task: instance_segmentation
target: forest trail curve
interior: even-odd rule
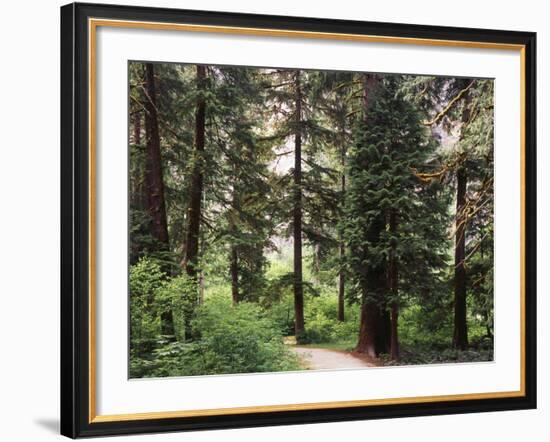
[[[308,368],[312,370],[329,369],[354,368],[361,368],[374,367],[375,365],[352,355],[342,352],[328,349],[318,348],[310,348],[295,346],[289,346],[295,354],[297,354]]]

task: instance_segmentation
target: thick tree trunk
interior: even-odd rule
[[[294,296],[295,318],[295,334],[298,341],[305,331],[304,316],[303,283],[302,278],[302,184],[301,160],[302,138],[302,107],[301,74],[299,70],[295,72],[295,127],[294,131],[295,143],[295,152],[293,202],[293,226],[294,270]]]
[[[385,352],[389,349],[389,316],[385,310],[381,308],[383,294],[387,289],[385,264],[375,266],[371,265],[367,266],[361,286],[362,290],[362,300],[359,335],[356,351],[367,354],[372,357],[377,357],[380,353]],[[374,74],[363,74],[363,96],[364,124],[368,125],[368,111],[372,103],[372,93],[378,83],[378,77]],[[372,223],[367,234],[369,242],[376,243],[385,227],[385,219],[382,217]]]
[[[154,72],[154,65],[148,62],[145,67],[146,92],[147,94],[145,106],[146,110],[146,115],[147,161],[146,179],[148,191],[148,209],[151,219],[151,233],[158,243],[159,249],[164,250],[168,250],[169,244],[164,193],[163,175],[160,148],[160,141],[158,123],[158,115],[156,103],[156,92]]]
[[[376,351],[377,355],[390,353],[391,320],[389,311],[386,305],[383,301],[379,301],[382,305],[379,304],[378,309],[378,326],[376,332]],[[385,289],[385,286],[382,286],[382,294]]]
[[[378,306],[374,303],[363,300],[361,307],[360,326],[358,343],[355,349],[357,352],[364,353],[371,357],[376,358],[378,354],[377,352],[376,339],[379,315],[378,314]],[[367,289],[366,287],[361,291],[365,292]]]
[[[384,263],[377,265],[371,265],[367,266],[363,276],[361,285],[362,293],[362,302],[358,343],[356,347],[356,352],[365,353],[373,357],[377,357],[380,353],[389,353],[389,339],[391,327],[389,313],[386,309],[383,297],[387,289],[386,265]],[[382,231],[385,226],[385,219],[381,218],[371,224],[368,234],[369,238],[369,242],[376,242]]]
[[[233,304],[237,304],[240,300],[239,291],[239,280],[238,275],[239,277],[238,266],[238,255],[236,246],[231,246],[230,267],[231,280],[231,284],[232,300]]]
[[[466,305],[466,284],[465,251],[466,223],[464,209],[466,202],[467,175],[465,168],[461,167],[457,172],[456,218],[455,256],[454,295],[454,322],[453,345],[456,349],[465,350],[468,346],[467,316]]]
[[[340,263],[340,268],[338,276],[338,308],[337,317],[338,321],[343,322],[345,319],[345,271],[342,264],[344,259],[345,253],[345,247],[344,242],[342,237],[340,237],[339,253]],[[346,187],[346,177],[345,173],[346,159],[346,152],[345,148],[342,148],[341,155],[342,174],[341,177],[341,195],[342,201],[345,197]]]
[[[184,262],[187,275],[196,280],[197,279],[198,265],[199,240],[201,217],[201,207],[203,192],[203,173],[204,161],[203,154],[205,146],[205,132],[206,104],[204,95],[206,76],[206,71],[204,66],[196,65],[196,73],[197,87],[199,92],[196,105],[195,120],[194,161],[192,174],[190,182],[190,200],[188,210],[188,227],[186,241],[186,250]]]
[[[158,112],[156,102],[156,91],[154,65],[148,62],[145,66],[145,87],[146,93],[145,112],[145,120],[147,155],[146,167],[147,203],[148,212],[151,218],[151,234],[157,242],[158,249],[162,251],[169,251],[169,246],[163,178],[158,121]],[[161,333],[171,339],[175,338],[173,315],[171,309],[161,313]],[[138,145],[140,141],[140,123],[135,123],[134,140]],[[169,269],[165,269],[169,273]]]
[[[398,264],[397,259],[396,244],[394,243],[391,248],[389,266],[389,278],[390,292],[392,297],[391,308],[391,324],[390,347],[390,352],[391,358],[395,360],[399,359],[398,323]],[[390,212],[390,218],[389,222],[390,232],[394,237],[397,233],[398,222],[395,209]]]

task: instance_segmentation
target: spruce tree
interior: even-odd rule
[[[437,200],[437,183],[425,184],[417,176],[415,171],[422,170],[433,157],[434,147],[429,141],[419,113],[401,94],[398,87],[400,77],[386,77],[378,82],[368,92],[369,106],[364,117],[355,128],[356,140],[348,159],[349,184],[343,226],[348,252],[347,256],[354,280],[360,292],[362,307],[361,327],[357,350],[373,356],[390,352],[398,358],[397,321],[401,295],[400,284],[416,291],[423,285],[422,278],[435,277],[433,270],[442,264],[443,255],[444,233],[434,221],[440,216],[444,216],[445,206]]]

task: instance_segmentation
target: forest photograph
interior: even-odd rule
[[[492,79],[401,74],[129,61],[128,66],[128,188],[129,378],[140,378],[316,370],[363,369],[386,366],[493,362],[494,112],[494,83]]]

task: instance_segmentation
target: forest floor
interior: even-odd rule
[[[305,347],[292,345],[289,345],[292,351],[298,355],[302,361],[305,367],[311,370],[328,369],[353,368],[363,368],[376,366],[377,364],[362,357],[355,356],[354,354],[347,352],[329,349]]]

